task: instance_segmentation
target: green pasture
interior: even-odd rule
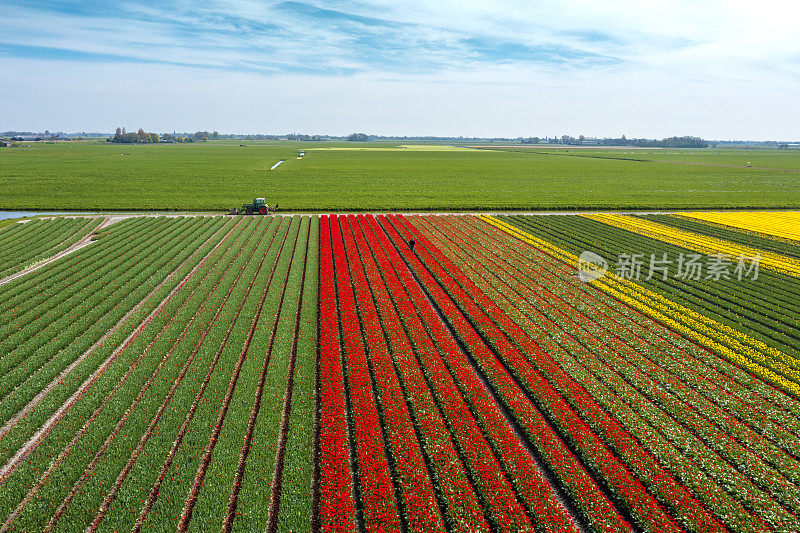
[[[687,209],[692,208],[800,208],[800,151],[754,150],[673,150],[485,149],[475,150],[406,143],[383,143],[215,142],[175,145],[113,145],[104,143],[72,142],[51,144],[31,143],[29,147],[0,148],[0,209],[97,210],[227,210],[261,195],[284,210],[298,211],[403,210]],[[687,162],[774,168],[788,171],[681,164]],[[282,158],[286,161],[274,171],[268,169]],[[304,158],[296,159],[301,148],[306,150]]]

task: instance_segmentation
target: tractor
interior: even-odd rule
[[[265,203],[265,198],[255,198],[252,203],[243,205],[241,209],[231,209],[229,213],[234,215],[241,214],[245,214],[249,215],[256,214],[266,215],[270,212],[274,212],[276,208],[269,208],[271,207]]]

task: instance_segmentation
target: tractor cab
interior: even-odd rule
[[[271,209],[266,203],[265,198],[255,198],[251,204],[244,204],[239,212],[247,215],[258,214],[264,215],[268,214]]]

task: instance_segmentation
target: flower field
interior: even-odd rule
[[[0,280],[26,267],[52,255],[58,251],[64,250],[92,232],[105,222],[101,217],[91,218],[87,217],[67,218],[59,217],[54,219],[35,219],[22,224],[14,224],[3,227],[0,233]]]
[[[320,215],[263,217],[133,217],[106,224],[103,219],[59,219],[0,230],[0,250],[26,250],[25,243],[40,243],[32,257],[43,260],[93,232],[94,242],[0,286],[0,531],[800,531],[800,251],[788,214],[771,219],[764,214],[490,216],[489,215]],[[587,250],[606,262],[607,273],[584,282],[578,267]],[[687,258],[706,254],[702,273],[695,257],[690,276]]]

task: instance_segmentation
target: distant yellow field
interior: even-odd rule
[[[350,151],[421,151],[425,152],[446,151],[458,151],[462,152],[467,151],[481,151],[479,149],[442,145],[398,145],[400,146],[370,147],[331,147],[311,148],[306,150],[311,151],[315,150]]]
[[[719,212],[685,213],[685,217],[731,226],[736,228],[754,231],[789,239],[800,240],[800,212],[752,211],[748,212]]]

